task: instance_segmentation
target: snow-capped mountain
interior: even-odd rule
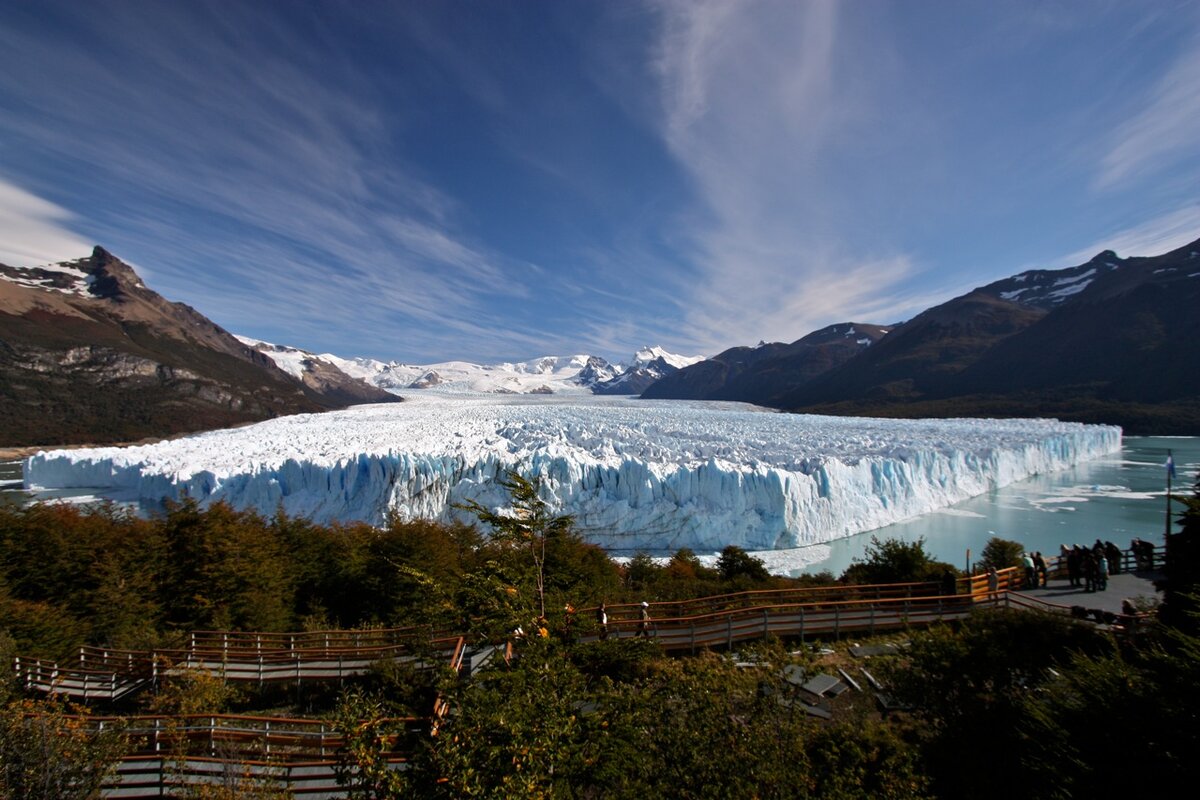
[[[281,369],[301,378],[318,365],[338,370],[348,376],[393,393],[415,390],[429,390],[448,393],[537,394],[636,394],[652,381],[702,358],[675,355],[657,347],[645,347],[636,352],[629,364],[612,364],[601,357],[585,354],[566,356],[546,356],[525,361],[485,365],[462,361],[451,361],[425,365],[414,365],[396,361],[387,362],[366,358],[345,358],[331,354],[316,354],[296,348],[240,337],[243,342],[270,356]]]
[[[669,353],[659,347],[643,347],[637,351],[629,365],[621,365],[619,372],[610,379],[599,383],[592,388],[596,394],[640,394],[657,381],[675,372],[704,360],[703,356],[691,357],[681,356]]]
[[[1121,258],[1113,250],[1105,250],[1083,264],[1070,268],[1054,270],[1029,270],[981,287],[980,291],[1027,306],[1050,310],[1082,292],[1099,277],[1120,267],[1126,259]]]

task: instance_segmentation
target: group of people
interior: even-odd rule
[[[1046,560],[1039,551],[1031,553],[1027,552],[1023,555],[1024,577],[1024,588],[1030,589],[1047,586],[1048,581],[1048,573]]]
[[[635,634],[636,637],[649,637],[651,633],[651,619],[648,602],[644,601],[640,603],[638,623]],[[603,640],[607,639],[609,631],[608,625],[609,623],[606,604],[602,601],[596,609],[596,621],[599,638]]]
[[[1058,565],[1059,570],[1065,567],[1070,587],[1083,587],[1087,592],[1104,591],[1107,587],[1107,577],[1122,572],[1123,554],[1120,548],[1112,542],[1097,539],[1091,547],[1062,545]],[[1025,552],[1021,558],[1024,572],[1023,587],[1029,589],[1048,586],[1048,563],[1040,552]],[[1133,555],[1137,569],[1153,569],[1155,556],[1153,543],[1135,538],[1128,549]],[[988,593],[996,593],[999,582],[997,571],[993,567],[988,574]]]
[[[1147,541],[1136,538],[1131,541],[1130,550],[1135,560],[1136,568],[1140,570],[1144,569],[1153,570],[1155,557],[1154,546],[1152,542]]]
[[[1107,577],[1120,572],[1122,555],[1120,550],[1112,541],[1102,542],[1098,538],[1092,547],[1087,548],[1077,544],[1070,548],[1062,544],[1060,559],[1066,563],[1069,583],[1073,587],[1083,586],[1089,592],[1106,590],[1107,586]]]

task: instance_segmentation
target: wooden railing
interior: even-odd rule
[[[937,582],[914,582],[908,583],[857,585],[841,584],[777,590],[751,590],[677,601],[663,601],[649,602],[652,616],[680,617],[768,605],[791,604],[831,600],[875,599],[939,595],[941,590]],[[635,619],[639,616],[640,603],[616,603],[605,606],[610,620]],[[581,609],[579,613],[587,618],[595,614],[596,607]]]
[[[690,651],[710,647],[730,647],[741,641],[764,638],[769,635],[801,639],[814,635],[839,635],[851,633],[872,633],[962,618],[988,599],[969,595],[899,597],[865,600],[838,600],[754,606],[705,614],[651,619],[645,634],[651,636],[667,651]],[[608,637],[632,637],[641,634],[642,624],[638,619],[609,620]]]
[[[346,747],[345,738],[329,720],[225,714],[198,715],[113,717],[93,716],[76,718],[94,731],[119,730],[128,746],[127,756],[160,755],[218,757],[227,759],[252,758],[267,761],[309,761],[331,759]],[[431,722],[423,718],[399,718],[384,721],[401,728],[403,732],[391,736],[385,743],[389,749],[383,752],[386,758],[402,758],[411,751],[419,738],[428,734]]]
[[[464,649],[463,636],[423,641],[410,637],[402,643],[352,646],[350,637],[316,647],[275,649],[243,648],[238,640],[226,640],[225,647],[212,649],[199,647],[175,650],[142,651],[81,647],[79,667],[46,660],[17,657],[13,664],[19,682],[27,688],[84,699],[104,699],[115,701],[166,676],[192,670],[198,670],[218,675],[227,681],[259,683],[338,680],[366,673],[376,661],[406,661],[422,668],[432,666],[424,660],[427,655],[447,660],[456,671],[461,668]]]
[[[102,717],[77,718],[96,731],[119,730],[130,747],[103,789],[104,798],[141,798],[175,796],[202,783],[244,790],[251,784],[283,789],[291,796],[340,797],[347,791],[337,783],[337,771],[348,768],[341,759],[347,740],[328,720],[281,718],[227,715],[143,716],[128,718]],[[430,735],[430,720],[418,718],[400,718],[381,721],[400,730],[381,741],[378,756],[393,769],[403,769],[417,742]]]
[[[102,797],[125,800],[145,800],[189,796],[201,786],[225,787],[233,794],[248,794],[256,788],[281,789],[289,796],[317,800],[347,797],[348,790],[337,781],[340,762],[329,760],[302,762],[280,762],[251,759],[234,761],[222,758],[187,756],[144,755],[124,758],[117,765],[115,772],[102,791]],[[390,769],[404,770],[408,764],[405,758],[397,758],[388,762]]]

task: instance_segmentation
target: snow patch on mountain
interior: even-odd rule
[[[85,297],[92,297],[89,290],[95,277],[82,270],[63,264],[54,264],[37,267],[16,267],[0,264],[0,279],[24,288],[29,288]]]
[[[740,404],[569,397],[446,396],[426,391],[405,404],[364,406],[318,415],[300,415],[143,446],[42,452],[26,461],[24,473],[28,488],[83,488],[149,504],[191,496],[204,505],[220,501],[270,514],[277,508],[319,521],[361,520],[379,525],[391,511],[403,518],[462,518],[454,505],[473,500],[496,509],[506,502],[497,480],[511,469],[543,479],[545,498],[558,513],[574,514],[585,538],[612,549],[668,551],[683,547],[712,552],[730,544],[756,550],[795,547],[832,540],[929,512],[1039,472],[1055,470],[1119,449],[1121,429],[1044,420],[890,420],[779,414]]]
[[[366,358],[345,358],[331,354],[315,354],[292,347],[271,344],[247,337],[237,338],[267,354],[284,370],[298,376],[303,372],[306,360],[315,359],[334,366],[349,376],[396,394],[409,390],[433,391],[450,394],[589,394],[594,392],[610,394],[635,394],[641,391],[636,386],[703,359],[672,354],[659,347],[645,347],[637,351],[630,363],[613,365],[602,357],[585,354],[566,356],[545,356],[524,361],[485,365],[462,361],[450,361],[424,365],[413,365],[395,361],[387,362]]]

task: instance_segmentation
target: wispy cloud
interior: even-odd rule
[[[1158,255],[1176,249],[1200,238],[1200,204],[1192,204],[1117,232],[1061,258],[1057,262],[1064,266],[1075,265],[1088,260],[1103,250],[1112,250],[1122,257]]]
[[[661,132],[672,153],[692,176],[700,206],[684,224],[683,235],[698,273],[681,279],[688,297],[685,334],[713,349],[760,339],[792,340],[823,323],[891,311],[897,304],[894,292],[916,269],[904,254],[861,252],[848,239],[849,229],[825,206],[823,194],[831,187],[826,160],[838,147],[838,137],[870,101],[859,94],[840,33],[839,6],[833,2],[709,2],[660,2],[662,33],[654,63],[661,84]]]
[[[273,327],[303,346],[307,328],[340,311],[346,347],[363,334],[353,323],[369,320],[397,332],[435,323],[444,333],[442,346],[428,356],[466,347],[450,344],[457,332],[476,337],[483,309],[498,298],[526,296],[528,267],[493,251],[462,228],[456,200],[429,183],[391,148],[397,120],[387,116],[406,112],[363,65],[268,9],[242,6],[136,7],[119,4],[79,13],[78,25],[105,47],[81,47],[69,38],[51,42],[0,29],[0,48],[5,51],[0,87],[28,107],[29,113],[0,116],[0,130],[92,175],[103,204],[81,195],[73,205],[89,208],[89,229],[112,233],[106,246],[154,265],[158,289],[228,320],[234,308],[255,308],[251,324]],[[45,248],[54,238],[29,236],[20,247],[39,260],[60,256],[62,248]],[[500,329],[489,339],[496,349],[526,347],[525,337]],[[31,214],[50,224],[66,215],[39,201],[27,204]],[[318,315],[305,323],[296,317],[300,308]],[[200,270],[197,253],[210,253]]]
[[[1115,131],[1110,148],[1102,158],[1096,184],[1100,188],[1107,188],[1162,168],[1181,156],[1196,156],[1200,150],[1200,37],[1195,37],[1154,88],[1144,108]]]
[[[90,253],[91,245],[71,229],[73,215],[65,209],[34,195],[0,176],[0,262],[15,266],[36,266],[84,256]]]

